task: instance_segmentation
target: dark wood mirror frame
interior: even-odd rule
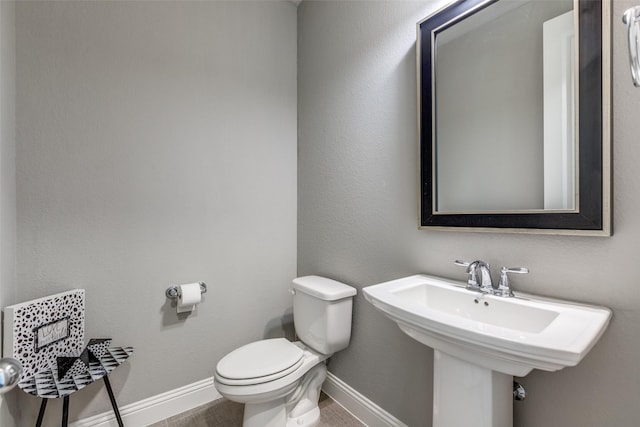
[[[577,212],[489,213],[471,213],[441,214],[434,211],[433,154],[432,50],[432,34],[435,29],[442,30],[455,23],[456,18],[468,14],[471,9],[479,10],[499,0],[460,0],[446,7],[418,24],[417,42],[419,145],[419,224],[422,229],[441,229],[459,231],[509,232],[549,234],[608,236],[612,234],[611,225],[611,196],[610,137],[611,127],[610,76],[611,58],[610,35],[610,0],[574,0],[574,9],[578,10],[579,57],[578,62],[579,77],[578,98],[579,105],[578,122],[579,148],[579,203]]]

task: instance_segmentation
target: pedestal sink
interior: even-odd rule
[[[434,386],[433,427],[512,427],[512,376],[524,376],[534,369],[553,371],[577,365],[592,348],[604,332],[611,317],[611,311],[606,308],[554,300],[526,294],[517,294],[513,297],[500,297],[466,289],[465,283],[424,275],[416,275],[363,288],[364,297],[387,316],[396,322],[402,331],[418,341],[434,349]]]

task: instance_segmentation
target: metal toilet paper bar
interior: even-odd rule
[[[166,289],[165,294],[167,298],[177,300],[180,295],[180,285],[175,285]],[[199,282],[200,290],[202,294],[206,293],[207,291],[207,287],[206,283],[202,282]]]

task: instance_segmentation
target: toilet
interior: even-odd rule
[[[343,283],[317,276],[305,276],[293,280],[293,315],[296,334],[300,341],[292,342],[283,338],[267,339],[247,344],[231,352],[221,359],[217,365],[214,377],[214,385],[221,395],[230,400],[245,404],[243,427],[312,427],[318,424],[320,416],[318,404],[320,389],[327,375],[326,360],[333,354],[348,347],[351,333],[352,300],[357,290]]]

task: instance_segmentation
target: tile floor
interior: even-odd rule
[[[219,399],[209,404],[198,407],[186,412],[154,424],[148,427],[241,427],[244,408],[242,404],[229,401],[225,399]],[[321,418],[318,427],[366,427],[343,408],[322,392],[319,405],[321,410]]]

